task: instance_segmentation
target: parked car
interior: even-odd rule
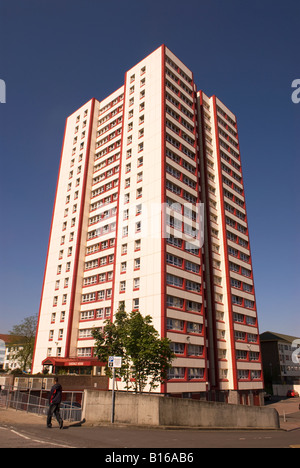
[[[287,397],[290,398],[292,398],[299,397],[299,393],[297,391],[293,390],[289,390],[287,393]]]

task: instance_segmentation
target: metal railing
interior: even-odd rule
[[[0,406],[7,409],[12,408],[19,411],[25,411],[28,413],[47,416],[49,405],[48,395],[48,391],[44,389],[36,390],[28,387],[24,388],[13,386],[1,386],[0,391]],[[82,416],[83,398],[84,392],[74,391],[62,391],[62,401],[60,407],[60,413],[63,420],[73,422],[78,422],[82,420]]]

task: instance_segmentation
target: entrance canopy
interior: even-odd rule
[[[105,363],[101,363],[98,359],[94,358],[82,358],[80,359],[72,358],[50,357],[48,357],[42,361],[42,365],[44,366],[49,365],[56,367],[68,367],[89,366],[103,366],[104,364]]]

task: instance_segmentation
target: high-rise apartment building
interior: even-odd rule
[[[153,318],[153,324],[162,337],[170,337],[175,356],[168,380],[159,390],[169,394],[199,394],[208,390],[221,391],[232,400],[258,399],[263,387],[261,358],[251,258],[236,117],[216,96],[209,97],[197,90],[192,73],[166,46],[162,46],[125,73],[124,85],[102,101],[92,99],[67,118],[58,179],[41,300],[33,366],[33,372],[41,371],[44,365],[56,371],[63,368],[78,372],[101,372],[102,365],[93,355],[92,329],[103,327],[105,319],[112,319],[122,301],[127,312],[137,309]]]

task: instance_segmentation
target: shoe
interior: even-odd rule
[[[50,425],[47,425],[47,428],[52,428],[52,424],[48,424]]]
[[[64,428],[63,427],[63,420],[61,420],[59,426],[60,429]]]

